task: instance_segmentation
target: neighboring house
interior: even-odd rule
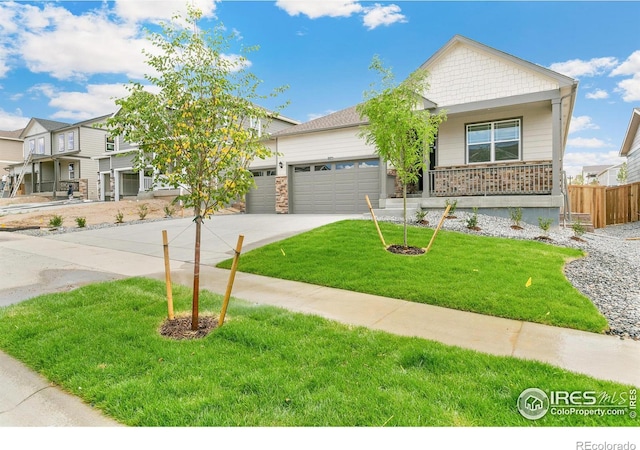
[[[9,183],[8,178],[10,174],[9,166],[19,163],[22,159],[23,140],[19,138],[23,130],[17,130],[13,131],[0,131],[0,180],[7,176],[6,190],[8,191],[9,187]],[[2,189],[0,189],[0,197],[2,197]]]
[[[604,186],[617,186],[621,184],[618,178],[618,176],[622,166],[622,163],[615,165],[613,165],[599,172],[597,175],[598,184]]]
[[[609,186],[618,185],[617,177],[621,164],[617,165],[604,165],[584,166],[582,169],[583,184],[588,185],[595,184],[605,186]]]
[[[477,207],[483,212],[507,216],[509,207],[522,207],[524,218],[536,223],[539,216],[551,217],[557,221],[564,201],[562,190],[562,161],[578,84],[576,80],[461,36],[455,36],[420,67],[430,73],[430,89],[425,94],[424,107],[434,112],[447,110],[447,120],[440,126],[438,138],[428,161],[429,171],[414,188],[411,201],[414,208],[444,208],[446,200],[457,200],[459,209]],[[274,213],[345,213],[368,211],[364,196],[368,195],[374,207],[391,211],[402,207],[394,170],[377,156],[375,149],[357,135],[364,123],[353,107],[273,134],[271,146],[279,152],[277,157],[256,164],[269,178],[259,188],[275,191],[275,198],[251,192],[247,199],[248,211],[257,210]],[[258,196],[265,203],[256,204]]]
[[[24,195],[36,194],[48,196],[66,196],[70,185],[75,194],[86,199],[97,200],[97,183],[98,163],[92,158],[104,152],[107,132],[98,126],[109,116],[104,116],[72,124],[36,118],[32,118],[19,136],[23,141],[21,163],[9,165],[14,183],[21,179]]]
[[[634,108],[622,145],[619,156],[627,158],[627,183],[633,183],[640,182],[640,108]]]
[[[139,150],[138,145],[126,142],[122,137],[114,140],[108,138],[106,150],[95,158],[98,164],[99,179],[98,183],[99,187],[98,198],[103,201],[118,201],[125,197],[136,197],[146,195],[174,195],[178,193],[168,185],[153,185],[153,169],[150,165],[145,171],[137,171],[135,164],[135,158]],[[299,122],[283,116],[279,116],[270,120],[268,128],[264,127],[261,121],[251,121],[251,126],[256,128],[267,137],[269,133],[273,133],[298,124]],[[258,184],[263,173],[260,169],[254,171],[254,175]]]

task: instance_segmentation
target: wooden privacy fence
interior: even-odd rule
[[[602,228],[607,225],[620,224],[639,221],[640,201],[640,182],[617,186],[568,185],[571,213],[590,213],[594,228]]]

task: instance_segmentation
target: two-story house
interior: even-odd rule
[[[130,143],[120,138],[108,140],[107,147],[103,153],[95,158],[98,162],[99,191],[98,198],[103,201],[107,200],[118,201],[125,197],[139,197],[147,195],[157,196],[164,195],[170,196],[179,194],[169,185],[153,185],[154,168],[150,166],[143,171],[138,170],[135,163],[136,157],[140,150],[136,143]],[[299,124],[299,122],[281,115],[277,115],[265,123],[260,119],[252,119],[248,120],[248,126],[255,128],[267,139],[269,135]],[[265,173],[259,167],[252,171],[257,185],[262,186],[261,182]],[[263,196],[267,192],[263,189],[253,191],[256,196]],[[262,204],[263,202],[250,196],[251,204]]]
[[[9,195],[10,179],[10,166],[19,163],[22,159],[22,154],[23,142],[20,138],[23,129],[10,131],[0,131],[0,198]],[[5,185],[1,184],[3,179],[5,181]]]
[[[76,196],[97,201],[98,162],[93,158],[103,153],[108,144],[106,140],[107,131],[99,126],[110,116],[103,116],[72,124],[33,117],[19,136],[22,141],[22,162],[10,166],[12,181],[25,194],[30,195],[34,194],[52,197],[66,196],[70,187]]]
[[[430,89],[423,94],[425,108],[435,112],[445,109],[448,119],[440,126],[437,141],[427,161],[428,170],[415,188],[411,202],[413,208],[443,208],[447,199],[457,202],[459,208],[478,208],[483,213],[508,216],[508,208],[522,207],[524,219],[536,223],[539,216],[551,217],[557,222],[564,201],[562,161],[578,84],[576,80],[462,36],[455,36],[421,66],[429,75]],[[391,211],[401,209],[394,169],[376,155],[376,149],[358,136],[361,126],[368,122],[352,107],[272,134],[272,146],[278,152],[276,157],[255,164],[270,177],[264,184],[275,196],[263,196],[260,211],[275,213],[347,213],[367,211],[366,194],[375,207]],[[249,197],[259,197],[253,191]]]

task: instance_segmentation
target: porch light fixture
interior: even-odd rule
[[[283,162],[279,162],[279,168],[282,169],[283,167]]]

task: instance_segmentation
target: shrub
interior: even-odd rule
[[[123,214],[119,209],[116,215],[116,223],[123,223],[123,219],[124,215]]]
[[[79,228],[84,228],[86,225],[86,218],[82,217],[77,217],[75,220],[76,223]]]
[[[427,212],[420,209],[416,211],[416,221],[417,223],[421,223],[424,221],[427,214]]]
[[[50,219],[49,224],[49,226],[52,227],[58,227],[62,226],[64,220],[62,216],[60,215],[55,215]]]
[[[519,206],[518,208],[509,208],[509,214],[510,218],[513,223],[513,226],[518,227],[522,226],[521,225],[522,217],[522,210]]]
[[[579,220],[573,223],[572,223],[571,227],[573,231],[575,236],[578,237],[582,236],[586,231],[586,228],[584,224]]]
[[[168,206],[164,206],[164,209],[165,217],[173,217],[173,215],[175,212],[175,208],[171,205],[166,205]]]
[[[142,204],[138,205],[138,213],[140,220],[144,220],[146,217],[149,211],[148,210],[148,205],[146,204]]]
[[[478,225],[478,210],[475,206],[473,209],[473,214],[469,217],[467,218],[466,223],[467,228],[471,229],[475,229]]]
[[[445,207],[447,206],[451,206],[450,210],[449,211],[449,216],[453,215],[455,213],[457,206],[457,200],[451,201],[448,199],[446,199],[445,203]]]
[[[544,235],[547,235],[550,229],[551,225],[553,221],[551,218],[548,218],[538,217],[538,221],[540,229],[543,231]]]

